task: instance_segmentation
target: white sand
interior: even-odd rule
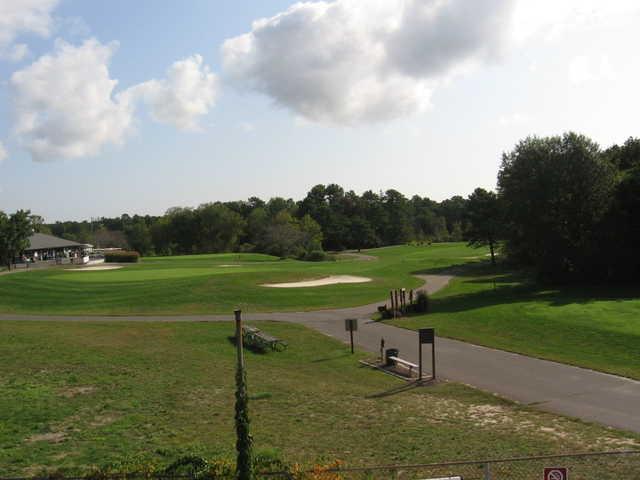
[[[288,283],[270,284],[263,284],[262,287],[281,288],[293,288],[312,287],[336,284],[343,284],[360,283],[371,282],[371,278],[347,275],[337,275],[315,280]]]
[[[240,267],[244,265],[234,264],[221,264],[223,265],[219,265],[219,267],[229,268],[230,267]]]
[[[98,266],[82,267],[71,269],[67,269],[70,271],[80,272],[93,271],[112,270],[124,268],[121,266],[111,265],[109,266],[105,265],[103,266]]]

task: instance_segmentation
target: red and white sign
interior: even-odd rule
[[[568,469],[565,467],[544,467],[544,473],[543,480],[568,480],[569,478],[568,473]]]

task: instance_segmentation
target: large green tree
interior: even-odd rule
[[[560,136],[542,138],[530,137],[517,144],[513,151],[504,154],[498,177],[499,194],[504,202],[506,225],[505,231],[506,251],[512,259],[534,266],[541,276],[553,280],[567,280],[573,278],[583,278],[591,272],[593,258],[599,254],[596,231],[610,205],[616,178],[615,168],[604,159],[597,144],[584,136],[573,133],[568,133]]]
[[[10,269],[16,258],[28,247],[29,243],[28,238],[33,233],[33,229],[29,210],[19,210],[9,216],[0,211],[0,261]]]
[[[499,198],[495,192],[491,192],[481,188],[477,188],[468,198],[466,204],[466,213],[467,227],[466,236],[470,246],[489,246],[492,264],[496,265],[495,252],[498,240],[501,237],[503,229],[503,218]]]

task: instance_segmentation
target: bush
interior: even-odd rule
[[[105,254],[105,263],[137,263],[140,256],[138,252],[132,251],[116,251],[114,252],[110,252]]]
[[[331,258],[328,254],[321,250],[313,250],[313,251],[306,253],[302,258],[303,260],[316,262],[329,260]]]
[[[430,305],[429,297],[425,291],[418,292],[416,300],[412,307],[413,311],[416,313],[428,313]]]

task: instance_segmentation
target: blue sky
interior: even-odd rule
[[[574,2],[478,0],[471,9],[461,0],[436,3],[430,0],[345,0],[294,7],[287,1],[135,1],[7,0],[11,15],[0,21],[0,143],[6,154],[0,165],[0,210],[27,208],[51,221],[135,213],[159,214],[173,206],[194,206],[209,201],[278,196],[301,198],[314,184],[335,182],[354,190],[395,188],[408,195],[417,194],[440,200],[456,194],[467,195],[477,186],[493,188],[502,153],[528,134],[548,135],[573,130],[587,134],[605,146],[638,135],[640,60],[637,53],[639,9],[634,2]],[[170,70],[190,73],[194,82],[172,83]]]

